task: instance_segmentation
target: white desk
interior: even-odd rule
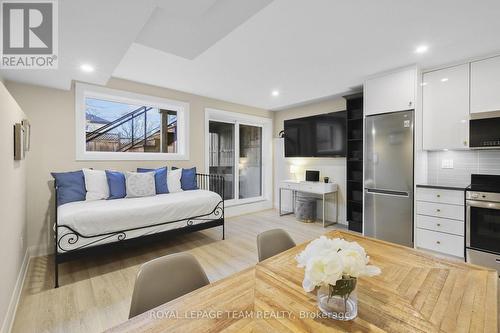
[[[301,192],[314,194],[322,196],[322,207],[323,211],[322,218],[323,227],[333,224],[338,222],[338,188],[337,184],[333,183],[315,182],[297,181],[291,180],[285,180],[280,183],[279,192],[279,216],[294,214],[295,210],[295,200],[297,192]],[[336,218],[335,222],[329,224],[325,224],[325,198],[330,194],[335,194],[336,208]],[[281,202],[282,190],[287,190],[292,192],[292,212],[282,212]]]

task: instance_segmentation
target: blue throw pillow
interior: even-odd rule
[[[141,173],[154,171],[155,173],[155,178],[156,194],[162,194],[169,193],[167,183],[167,167],[161,167],[163,168],[153,169],[141,168],[137,168],[137,172]]]
[[[194,168],[187,169],[183,168],[182,171],[181,182],[181,186],[182,190],[186,191],[187,190],[194,190],[198,189],[196,175],[196,167],[192,167]],[[178,168],[172,167],[172,169],[176,169]]]
[[[125,176],[122,172],[105,170],[107,180],[109,189],[109,195],[108,200],[124,198],[126,195],[126,187]]]
[[[51,174],[55,181],[57,188],[57,202],[58,206],[71,202],[80,201],[84,201],[86,196],[85,180],[84,176],[83,171],[80,170],[78,171],[57,173],[53,172]]]

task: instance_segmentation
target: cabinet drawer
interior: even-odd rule
[[[417,188],[416,199],[419,201],[425,201],[437,203],[442,203],[458,205],[464,205],[464,191],[446,190],[427,188]]]
[[[427,202],[421,201],[417,201],[417,214],[452,219],[462,221],[464,221],[464,207],[462,206],[453,205],[437,203]]]
[[[299,186],[299,190],[301,191],[315,193],[321,194],[325,193],[334,192],[336,189],[336,184],[332,183],[314,182],[301,182]]]
[[[464,237],[453,235],[422,229],[417,228],[417,247],[430,250],[447,254],[459,257],[464,257]]]
[[[464,236],[464,222],[456,220],[447,219],[428,216],[422,215],[417,215],[417,228],[419,228],[442,232],[453,234],[460,236]]]
[[[281,188],[293,190],[298,190],[299,188],[299,183],[288,182],[284,182],[281,184]]]

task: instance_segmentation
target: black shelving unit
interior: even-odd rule
[[[349,230],[362,232],[363,201],[363,93],[358,93],[353,95],[343,96],[346,100],[347,118],[347,218]]]

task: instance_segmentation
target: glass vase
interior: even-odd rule
[[[357,317],[358,308],[356,284],[358,279],[349,277],[337,281],[336,285],[326,285],[319,288],[317,294],[318,307],[322,313],[330,318],[337,320],[346,321],[351,320]]]

